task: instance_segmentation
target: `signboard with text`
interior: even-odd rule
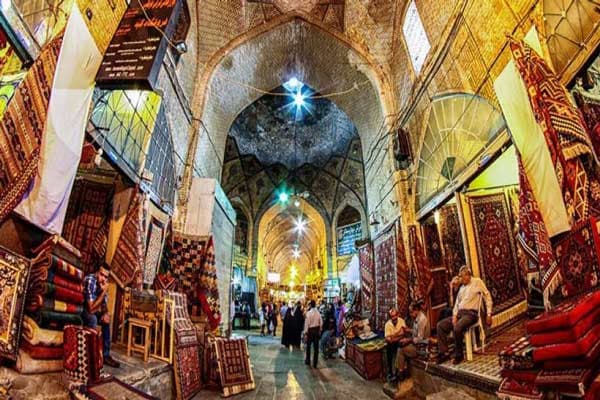
[[[106,89],[139,89],[154,90],[156,85],[161,66],[168,44],[167,38],[172,37],[182,8],[182,0],[131,0],[131,1],[105,54],[95,81],[99,87]]]
[[[350,255],[356,253],[355,242],[362,238],[362,230],[361,221],[353,224],[337,228],[337,255],[340,256]]]

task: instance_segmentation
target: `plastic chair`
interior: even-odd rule
[[[479,298],[478,313],[478,319],[476,323],[469,327],[465,333],[466,358],[469,362],[473,360],[473,351],[485,351],[485,345],[486,335],[482,318],[482,310],[483,304],[482,297],[480,294]],[[480,346],[477,346],[477,342],[476,333],[477,329],[479,332]]]

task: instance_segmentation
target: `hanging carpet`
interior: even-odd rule
[[[148,233],[146,253],[144,265],[144,283],[150,285],[154,282],[158,269],[162,253],[166,231],[166,227],[165,223],[154,217],[150,217],[150,224]]]
[[[138,289],[142,288],[141,274],[143,273],[144,251],[145,238],[144,240],[143,212],[142,197],[140,193],[136,192],[129,207],[111,264],[111,274],[118,285],[122,288],[129,286]]]
[[[437,224],[433,223],[424,223],[422,226],[424,243],[427,259],[427,261],[431,268],[435,268],[444,264],[441,244]]]
[[[362,305],[365,311],[373,312],[375,308],[374,266],[372,243],[368,241],[357,247],[359,259]]]
[[[197,292],[203,311],[207,314],[209,325],[212,330],[216,329],[219,325],[221,321],[220,303],[218,285],[214,242],[211,236],[208,241],[203,259],[202,266],[199,272]]]
[[[224,397],[227,397],[252,390],[256,387],[254,380],[247,344],[245,339],[238,339],[216,338],[214,343],[219,375]]]
[[[98,382],[100,378],[100,373],[103,366],[102,345],[102,337],[101,333],[91,328],[70,325],[64,327],[64,360],[63,358],[64,375],[67,380],[72,382],[86,385]]]
[[[393,226],[374,240],[375,276],[376,310],[376,328],[382,330],[388,318],[388,313],[389,309],[397,305],[396,257],[395,227]]]
[[[444,251],[444,258],[446,267],[452,277],[457,276],[461,266],[466,265],[465,253],[458,210],[456,203],[443,206],[440,210],[440,232],[441,240]]]
[[[204,255],[207,245],[205,238],[197,236],[187,235],[175,231],[168,245],[167,255],[171,269],[172,275],[177,282],[178,289],[190,297],[194,293],[198,279],[198,272],[202,264]],[[167,281],[158,283],[164,283],[170,285]]]
[[[409,228],[409,248],[412,249],[412,266],[413,276],[411,284],[412,288],[411,293],[412,291],[411,299],[414,301],[424,301],[429,302],[431,292],[435,283],[433,279],[431,271],[423,250],[420,239],[417,235],[417,226],[411,225]]]
[[[582,90],[576,90],[572,93],[578,107],[582,114],[585,125],[595,152],[597,156],[600,155],[600,97]]]

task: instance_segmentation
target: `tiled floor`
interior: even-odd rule
[[[254,374],[257,387],[254,391],[236,396],[235,400],[262,399],[283,399],[287,400],[304,399],[342,399],[346,400],[357,399],[375,400],[388,398],[383,392],[383,383],[378,381],[365,381],[347,364],[342,360],[338,359],[325,361],[320,359],[318,369],[311,369],[304,365],[303,358],[303,353],[298,350],[290,351],[281,347],[279,338],[256,336],[255,333],[249,336],[249,347]],[[195,396],[195,400],[221,398],[220,393],[204,391]]]

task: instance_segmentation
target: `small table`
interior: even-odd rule
[[[149,355],[150,351],[151,339],[151,329],[153,324],[152,322],[136,318],[130,318],[128,321],[129,325],[127,351],[127,355],[130,356],[132,352],[141,352],[143,355],[144,362],[147,362]],[[138,344],[133,337],[135,333],[135,328],[140,328],[143,332],[143,344]]]

